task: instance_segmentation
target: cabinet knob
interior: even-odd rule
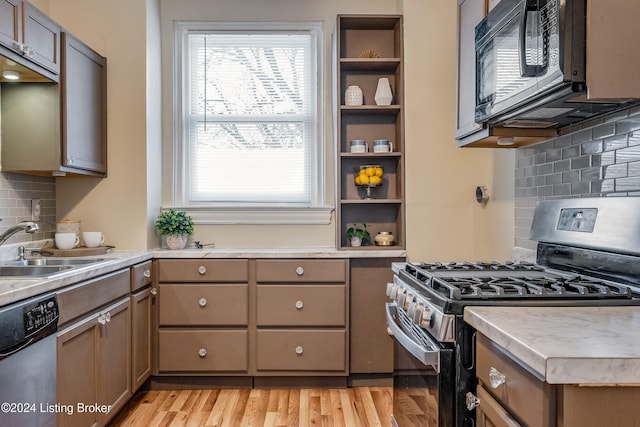
[[[469,411],[473,410],[474,409],[480,405],[480,401],[473,393],[469,392],[466,395],[466,406]]]
[[[302,355],[304,350],[302,346],[297,346],[295,349],[296,354],[298,355]]]
[[[207,271],[206,267],[202,265],[198,267],[198,273],[201,275],[205,275]]]
[[[106,325],[106,323],[107,323],[105,314],[100,314],[97,319],[98,323],[102,325]]]
[[[207,299],[205,298],[200,298],[198,302],[199,306],[203,308],[206,307],[207,303]]]
[[[304,273],[304,268],[300,266],[298,266],[295,271],[298,276],[302,276]]]
[[[299,300],[297,301],[296,301],[295,305],[296,309],[301,310],[304,306],[304,305],[303,301]]]
[[[495,389],[496,388],[505,383],[506,379],[505,375],[500,372],[495,368],[491,367],[489,371],[489,378],[491,387]]]
[[[150,292],[151,295],[156,296],[158,293],[157,287],[156,289],[155,287],[151,289]]]
[[[151,276],[151,271],[148,269],[147,269],[143,272],[143,276],[146,278],[150,278]]]
[[[20,44],[19,46],[19,50],[23,55],[28,57],[32,57],[34,53],[34,48],[26,44]]]
[[[207,350],[204,348],[200,348],[198,352],[198,356],[201,358],[202,358],[206,357],[207,353]]]

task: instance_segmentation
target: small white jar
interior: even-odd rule
[[[359,106],[363,105],[363,92],[359,86],[351,85],[353,86],[348,86],[345,92],[345,106]]]
[[[353,153],[364,153],[368,152],[368,146],[366,141],[364,140],[351,140],[350,143],[350,152]]]
[[[393,151],[393,147],[391,142],[387,139],[379,139],[373,141],[373,151],[376,153],[388,152],[392,152]]]

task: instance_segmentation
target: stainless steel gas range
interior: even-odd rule
[[[464,308],[468,306],[508,305],[513,306],[571,306],[640,305],[640,197],[610,198],[602,197],[553,200],[540,202],[536,208],[529,237],[537,242],[536,262],[493,262],[407,263],[396,268],[393,283],[388,284],[387,323],[396,340],[396,347],[404,353],[408,352],[415,363],[414,369],[399,372],[394,379],[394,422],[399,426],[429,425],[436,418],[439,426],[475,426],[475,409],[467,407],[466,395],[476,389],[474,358],[475,330],[463,321]],[[437,416],[422,414],[430,404],[426,401],[407,406],[407,394],[418,400],[422,394],[413,389],[421,387],[430,388],[437,397]]]

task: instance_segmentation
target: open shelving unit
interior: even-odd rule
[[[337,47],[336,91],[339,104],[336,109],[337,143],[337,239],[338,249],[396,249],[405,247],[404,156],[404,97],[403,74],[403,21],[401,15],[339,15],[337,19],[336,43]],[[380,165],[384,170],[382,185],[371,188],[371,198],[365,198],[365,188],[354,185],[359,168],[364,165]],[[351,247],[346,235],[346,230],[355,223],[366,223],[372,239],[368,246]],[[387,78],[391,86],[393,97],[391,105],[377,105],[374,98],[379,78]],[[345,106],[345,89],[352,85],[359,86],[363,93],[364,103],[360,106]],[[376,234],[382,231],[392,232],[395,238],[395,246],[375,246],[373,240]],[[393,145],[393,152],[373,153],[373,142],[377,139],[388,139]],[[350,140],[363,139],[368,143],[369,153],[350,153]]]

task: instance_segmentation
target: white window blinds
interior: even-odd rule
[[[183,39],[183,90],[184,104],[183,125],[184,131],[183,152],[183,202],[189,205],[264,205],[287,204],[311,207],[317,200],[318,186],[318,151],[316,34],[312,31],[261,30],[257,31],[225,30],[193,30],[185,31]]]

